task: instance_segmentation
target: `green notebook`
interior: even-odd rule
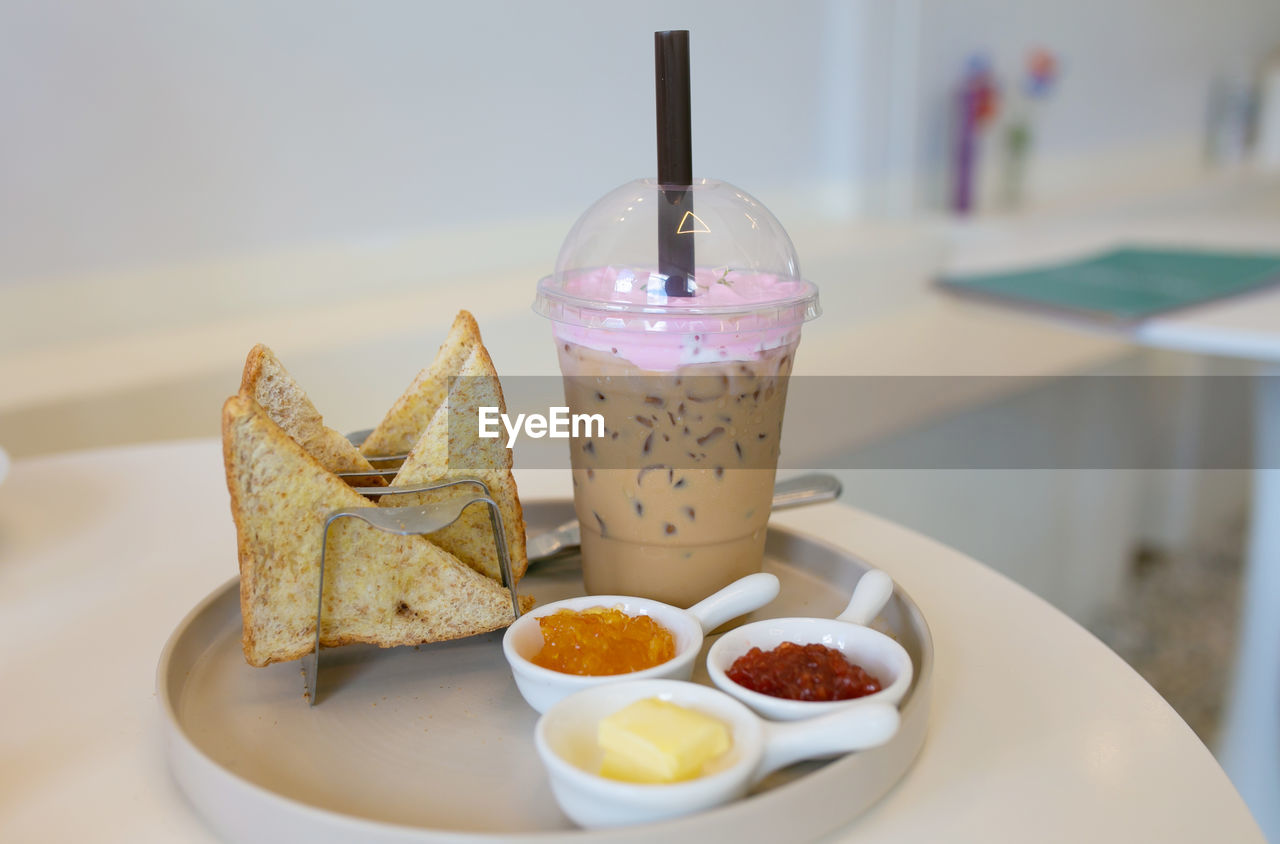
[[[1138,320],[1158,313],[1199,304],[1280,283],[1280,254],[1132,248],[1119,248],[1097,256],[1066,263],[1008,272],[942,278],[942,285],[960,292],[1126,321]]]

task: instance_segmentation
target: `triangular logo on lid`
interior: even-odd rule
[[[677,234],[704,233],[710,233],[709,227],[695,214],[691,211],[686,211],[677,228]]]

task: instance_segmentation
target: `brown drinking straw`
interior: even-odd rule
[[[680,233],[682,221],[693,210],[692,177],[690,85],[688,31],[655,31],[655,67],[658,181],[665,201],[659,203],[658,239],[658,256],[659,272],[666,276],[665,291],[668,296],[689,296],[693,295],[694,263],[694,238],[691,226],[685,226],[686,232]]]

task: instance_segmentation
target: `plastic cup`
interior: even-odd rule
[[[665,206],[674,192],[650,179],[627,183],[603,197],[578,220],[562,246],[554,274],[540,280],[534,310],[552,320],[567,404],[576,424],[570,442],[575,507],[581,526],[584,579],[588,594],[634,594],[685,608],[739,578],[760,570],[778,457],[787,386],[803,323],[820,314],[816,286],[801,277],[793,245],[779,222],[754,197],[727,183],[701,179],[679,190],[685,212],[675,221]],[[691,237],[696,270],[684,280],[686,296],[668,296],[670,278],[658,270],[658,242]]]

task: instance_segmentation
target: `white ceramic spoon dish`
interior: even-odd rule
[[[717,687],[741,701],[763,717],[783,721],[805,719],[868,703],[898,704],[910,686],[913,676],[913,665],[905,649],[889,636],[865,626],[877,616],[892,595],[893,581],[882,571],[872,568],[860,579],[846,608],[836,619],[801,617],[768,619],[747,624],[725,633],[708,649],[707,673]],[[768,652],[786,641],[802,645],[816,643],[839,650],[848,661],[860,666],[879,680],[882,687],[880,691],[863,697],[837,701],[805,701],[774,697],[751,690],[730,679],[727,673],[735,660],[753,648]]]
[[[764,606],[778,595],[780,585],[776,575],[758,572],[740,579],[686,610],[654,600],[628,596],[606,595],[583,596],[549,603],[524,614],[508,628],[503,638],[503,650],[521,694],[536,711],[543,713],[563,697],[579,690],[623,680],[662,678],[688,680],[692,675],[694,661],[701,649],[705,634],[731,619]],[[651,668],[625,674],[593,676],[567,674],[539,666],[531,661],[544,644],[537,618],[565,609],[580,611],[601,606],[618,609],[629,616],[646,615],[672,633],[675,646],[675,657]]]
[[[636,680],[597,686],[564,698],[540,718],[534,731],[537,751],[548,772],[554,796],[564,813],[578,825],[589,828],[653,822],[705,810],[744,796],[752,785],[768,774],[794,762],[877,747],[891,740],[899,727],[899,712],[886,702],[845,709],[818,719],[792,724],[765,723],[735,699],[710,687],[675,680]],[[704,776],[672,784],[638,784],[609,779],[598,775],[602,755],[597,742],[598,723],[634,701],[654,697],[696,710],[720,720],[730,729],[732,746],[722,757],[709,763]]]

